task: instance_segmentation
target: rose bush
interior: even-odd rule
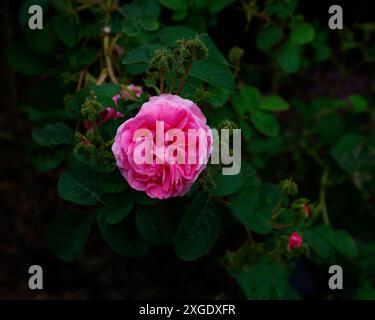
[[[50,218],[45,236],[51,250],[61,259],[68,262],[90,259],[90,252],[80,255],[86,243],[95,250],[95,259],[101,260],[101,242],[88,236],[98,232],[113,252],[128,258],[121,260],[147,280],[167,269],[172,280],[160,280],[167,287],[154,292],[168,292],[168,284],[184,282],[176,291],[185,290],[185,281],[191,282],[197,295],[203,290],[208,297],[262,299],[336,298],[374,298],[374,216],[373,212],[375,146],[372,74],[373,28],[364,18],[336,33],[327,31],[326,8],[323,15],[319,6],[296,0],[239,1],[172,1],[136,0],[129,3],[122,1],[39,1],[45,10],[45,30],[30,31],[27,26],[29,0],[20,7],[20,39],[7,48],[7,58],[14,71],[32,80],[20,79],[28,94],[19,101],[20,108],[34,128],[27,151],[37,171],[51,171],[51,180],[57,181],[57,194],[65,201],[45,213],[41,223]],[[221,173],[228,164],[156,162],[159,158],[174,159],[167,151],[171,145],[186,161],[188,143],[176,144],[166,133],[172,128],[181,130],[186,139],[189,129],[202,129],[206,133],[205,148],[207,159],[211,153],[214,129],[227,129],[231,138],[236,128],[241,130],[241,172],[229,177]],[[328,266],[337,263],[351,271],[343,290],[327,293],[326,281],[319,281],[327,274]],[[151,133],[151,163],[138,164],[137,158],[150,155],[137,152],[146,138],[136,134],[138,128]],[[163,143],[157,146],[157,123],[160,119],[164,125]],[[198,287],[190,279],[204,270],[215,279],[201,277]],[[199,263],[173,264],[175,258],[191,262],[204,257]],[[139,262],[148,272],[141,270],[131,258],[144,257]],[[187,280],[175,281],[174,275],[193,275]],[[226,146],[231,156],[235,149],[231,140]],[[129,274],[125,273],[122,278],[131,281]],[[153,248],[165,246],[163,251]]]

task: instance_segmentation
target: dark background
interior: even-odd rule
[[[124,258],[113,253],[100,237],[98,230],[93,229],[86,248],[78,261],[70,264],[58,260],[46,245],[43,235],[46,226],[53,216],[68,209],[69,205],[57,196],[56,185],[59,170],[42,174],[35,171],[26,153],[32,129],[24,114],[17,109],[17,105],[27,93],[31,83],[41,79],[20,77],[9,69],[2,51],[1,56],[2,65],[0,69],[1,93],[0,140],[0,299],[84,299],[88,298],[105,299],[117,298],[124,299],[171,298],[213,298],[226,290],[238,294],[236,285],[218,261],[206,256],[195,262],[188,263],[176,259],[172,248],[154,248],[142,259],[134,259]],[[250,57],[253,63],[258,59],[255,47],[255,31],[250,30],[245,38],[243,34],[244,16],[234,5],[224,10],[219,16],[217,26],[208,30],[213,39],[222,52],[227,53],[232,46],[237,45],[244,48],[247,54],[253,51],[255,56]],[[329,2],[300,0],[299,11],[303,13],[307,21],[319,21],[327,26],[329,5],[341,4],[344,12],[344,28],[358,21],[372,21],[374,17],[373,1],[339,1]],[[314,267],[304,260],[299,260],[293,280],[306,298],[320,298],[324,293],[326,286],[326,274],[320,274]],[[18,25],[18,11],[21,1],[5,0],[0,3],[1,20],[1,33],[3,46],[21,37]],[[44,291],[31,291],[28,287],[28,267],[34,264],[42,265],[44,272]],[[223,256],[225,239],[220,239],[215,247],[213,256]],[[331,49],[335,50],[336,43],[333,37]],[[242,236],[237,236],[239,244],[243,240]],[[232,240],[234,247],[237,239]]]

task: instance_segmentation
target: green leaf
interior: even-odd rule
[[[188,1],[184,0],[159,0],[160,3],[167,8],[172,10],[175,11],[185,11],[188,7]]]
[[[209,2],[208,6],[209,10],[212,14],[216,14],[223,10],[226,7],[236,1],[234,0],[209,0]]]
[[[131,211],[133,207],[134,203],[132,198],[129,193],[122,193],[120,194],[112,195],[105,200],[105,205],[99,209],[101,213],[105,216],[105,221],[109,224],[114,224],[118,223],[124,219]]]
[[[109,174],[103,175],[103,176],[98,183],[100,188],[104,191],[108,193],[119,193],[123,191],[127,188],[128,185],[124,177],[117,171],[114,172]]]
[[[314,29],[310,23],[302,22],[303,23],[299,23],[294,26],[293,27],[291,32],[290,37],[293,42],[298,45],[302,45],[310,42],[314,40],[315,33]]]
[[[359,300],[375,300],[375,290],[372,286],[371,283],[365,283],[357,290],[356,297]]]
[[[278,136],[280,128],[279,127],[279,123],[275,117],[271,114],[266,113],[262,111],[257,111],[252,114],[251,119],[252,124],[262,133],[268,136],[273,137]]]
[[[330,239],[330,228],[326,226],[317,226],[319,227],[310,228],[306,230],[303,236],[303,241],[309,246],[320,256],[324,258],[325,258],[329,257],[332,253],[332,248],[330,244],[329,237]]]
[[[251,140],[247,147],[247,148],[252,154],[256,155],[263,154],[267,154],[274,155],[279,153],[283,150],[284,146],[284,142],[282,137],[275,137],[277,138],[259,139],[255,140],[255,139]]]
[[[99,55],[99,51],[98,48],[92,47],[83,47],[81,48],[77,48],[75,52],[70,56],[73,61],[73,66],[74,70],[81,69],[79,68],[84,68],[88,65],[92,63],[97,56]]]
[[[219,219],[215,211],[211,207],[207,195],[202,192],[197,194],[187,208],[178,227],[175,243],[175,251],[177,256],[183,260],[192,261],[197,259],[209,252],[216,240],[219,228]]]
[[[263,188],[250,186],[242,189],[240,193],[230,197],[229,204],[229,208],[239,221],[250,229],[260,234],[266,234],[272,230],[271,218],[273,206],[273,201],[265,195]]]
[[[185,19],[188,13],[188,11],[187,10],[184,10],[180,11],[174,11],[172,15],[172,20],[175,21],[181,21]]]
[[[75,45],[77,37],[76,27],[75,22],[73,18],[65,15],[56,15],[53,20],[54,26],[56,33],[61,41],[68,47],[71,48]]]
[[[258,107],[260,103],[261,99],[261,95],[258,89],[254,87],[250,86],[248,86],[243,88],[237,93],[232,97],[232,102],[235,109],[239,115],[243,115],[248,112],[252,112],[256,110]]]
[[[77,212],[71,212],[69,213],[59,215],[50,222],[46,230],[45,237],[47,242],[57,257],[67,262],[71,262],[77,259],[86,243],[95,216]]]
[[[210,126],[216,127],[220,125],[223,121],[233,119],[234,115],[232,109],[226,106],[224,106],[213,110],[206,113]]]
[[[139,235],[129,219],[123,219],[120,223],[114,224],[109,224],[106,220],[106,216],[105,211],[99,210],[97,217],[98,226],[103,238],[106,242],[116,253],[129,257],[138,257],[142,256],[148,252],[148,246]]]
[[[359,170],[363,167],[363,163],[366,159],[363,156],[363,152],[366,141],[365,137],[359,134],[355,133],[347,133],[339,140],[335,147],[331,150],[331,154],[333,158],[338,164],[341,168],[349,174],[353,174],[355,172]]]
[[[161,200],[158,199],[149,197],[145,192],[133,191],[133,194],[135,202],[142,205],[149,206],[153,206]]]
[[[142,31],[141,26],[138,20],[128,19],[127,19],[123,21],[122,28],[123,33],[129,37],[136,37],[140,35],[141,31]]]
[[[52,150],[49,149],[45,150],[41,150],[37,152],[38,153],[32,155],[32,159],[34,167],[39,171],[47,171],[56,168],[65,158],[65,151],[63,150]]]
[[[154,53],[160,46],[156,45],[145,45],[132,50],[127,54],[126,54],[123,60],[123,64],[133,64],[144,63],[148,63],[150,59]]]
[[[103,106],[104,107],[115,107],[112,97],[120,93],[120,87],[117,85],[108,83],[97,86],[95,83],[89,82],[88,84],[89,90],[90,88],[94,92],[97,99]]]
[[[161,8],[157,0],[135,0],[133,3],[142,9],[143,14],[145,15],[152,16],[156,18],[160,15]]]
[[[47,61],[39,56],[36,55],[30,51],[30,49],[21,44],[11,44],[6,50],[6,56],[9,63],[12,69],[20,73],[28,76],[41,74],[47,71],[48,67]]]
[[[21,111],[26,114],[29,121],[34,124],[40,123],[44,123],[47,121],[51,121],[51,119],[55,120],[59,120],[63,121],[67,119],[65,111],[60,109],[47,110],[39,109],[39,108],[28,105],[21,105],[23,106],[19,106],[20,112]]]
[[[283,0],[285,1],[272,2],[268,2],[266,3],[265,12],[270,15],[275,15],[282,19],[285,19],[294,13],[298,5],[298,0]]]
[[[349,100],[353,107],[355,112],[362,112],[366,110],[368,106],[368,102],[364,97],[360,95],[353,94],[349,96]]]
[[[139,233],[146,242],[151,245],[163,245],[168,243],[173,240],[173,231],[171,223],[168,217],[165,212],[161,212],[158,208],[146,207],[140,206],[142,207],[138,207],[135,218],[137,229]]]
[[[104,194],[100,188],[97,183],[101,177],[95,172],[90,170],[85,166],[76,166],[66,171],[61,175],[59,179],[57,188],[59,196],[64,199],[71,202],[78,204],[85,205],[95,205],[100,201]]]
[[[372,275],[374,274],[375,276],[375,242],[368,242],[366,243],[362,243],[360,247],[360,255],[358,259],[358,265],[359,263],[361,269],[365,272]]]
[[[289,274],[285,265],[279,262],[262,261],[252,266],[248,269],[232,273],[232,275],[242,289],[248,299],[257,300],[281,299],[283,298],[288,286],[288,278]]]
[[[154,31],[158,30],[159,27],[159,23],[156,18],[150,15],[146,15],[142,18],[141,23],[142,27],[147,31]]]
[[[52,55],[57,45],[57,39],[52,29],[47,27],[41,30],[38,30],[28,31],[26,37],[27,37],[26,41],[29,46],[33,50],[37,53],[43,55]],[[31,51],[30,49],[29,52]]]
[[[63,144],[68,144],[72,143],[73,136],[73,132],[70,127],[63,123],[56,123],[54,124],[50,124],[43,128],[38,128],[33,130],[32,135],[33,140],[37,143],[43,146],[55,146]]]
[[[168,27],[160,31],[158,35],[157,36],[159,37],[160,41],[163,45],[168,46],[174,45],[176,40],[183,39],[192,39],[196,37],[196,32],[192,29],[188,27],[182,26],[171,26],[173,27]]]
[[[209,53],[208,56],[209,58],[218,62],[220,62],[226,65],[228,65],[228,63],[224,55],[218,49],[213,41],[207,33],[202,33],[204,34],[200,34],[198,38],[205,44],[207,48]]]
[[[280,65],[285,72],[290,73],[296,72],[299,69],[300,65],[300,51],[299,47],[290,41],[287,41],[283,46],[280,51],[278,59]]]
[[[74,9],[71,2],[68,2],[64,0],[49,0],[49,1],[56,10],[61,13],[66,14],[72,14],[72,12]]]
[[[238,125],[241,130],[241,133],[242,135],[246,141],[250,141],[250,140],[252,136],[252,130],[247,120],[243,119],[241,119],[240,121],[239,119]]]
[[[256,44],[259,49],[263,50],[267,50],[271,48],[279,42],[281,41],[283,34],[280,28],[279,28],[275,26],[269,26],[258,33],[256,40]]]
[[[213,196],[222,197],[230,195],[237,192],[245,185],[258,185],[259,181],[256,175],[256,171],[250,166],[243,162],[240,173],[236,175],[222,175],[221,171],[215,182],[215,186],[211,193]]]
[[[332,255],[333,250],[349,258],[355,258],[358,254],[358,250],[357,246],[355,242],[347,232],[343,230],[338,230],[336,231],[327,226],[323,225],[307,229],[304,234],[304,240],[320,257],[327,258]]]
[[[358,254],[358,249],[355,241],[354,240],[346,231],[342,230],[336,230],[338,231],[334,231],[334,233],[332,236],[331,240],[331,244],[336,251],[345,256],[351,258],[355,258]]]
[[[231,93],[231,91],[226,90],[210,85],[209,85],[207,89],[209,93],[209,95],[207,99],[207,102],[215,108],[218,108],[224,105],[228,99]]]
[[[131,37],[138,36],[142,30],[141,24],[142,14],[142,9],[138,6],[133,3],[129,4],[126,4],[119,9],[121,10],[124,16],[124,18],[122,22],[122,30],[127,36]]]
[[[68,117],[73,118],[77,117],[80,113],[81,107],[82,105],[85,101],[88,94],[87,90],[85,89],[84,89],[79,91],[72,97],[68,101],[65,107],[65,111],[68,116]]]
[[[328,32],[327,30],[318,30],[315,32],[315,36],[313,42],[310,44],[313,46],[315,53],[317,62],[318,61],[319,62],[327,60],[330,56],[331,54],[331,50],[329,46],[327,46],[327,42]]]
[[[232,74],[228,67],[222,63],[216,61],[208,58],[209,59],[197,61],[194,62],[190,72],[190,76],[197,78],[206,82],[216,87],[229,91],[233,91],[234,86],[234,82]]]
[[[278,96],[274,95],[269,95],[271,96],[264,97],[261,102],[260,104],[260,108],[261,110],[272,111],[284,111],[289,109],[289,104],[282,98]]]

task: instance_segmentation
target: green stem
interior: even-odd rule
[[[276,219],[279,215],[281,211],[282,200],[279,200],[275,207],[273,208],[272,213],[272,219]]]
[[[320,198],[320,200],[319,207],[322,213],[322,215],[323,221],[325,225],[330,226],[330,221],[326,204],[325,193],[328,180],[328,171],[324,171],[321,181]]]
[[[245,228],[247,236],[247,242],[251,244],[252,245],[256,244],[255,243],[255,241],[252,234],[250,230],[246,225]]]

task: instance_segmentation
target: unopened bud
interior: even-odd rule
[[[290,178],[291,179],[286,179],[281,181],[279,185],[280,190],[283,194],[288,195],[293,197],[293,196],[297,195],[298,191],[298,187],[296,183]]]
[[[88,120],[88,121],[92,122],[96,121],[98,113],[103,109],[102,105],[95,99],[93,98],[87,98],[85,102],[82,106],[81,109],[81,113],[84,119]]]
[[[187,64],[191,63],[196,60],[202,60],[207,58],[208,54],[208,49],[204,43],[198,38],[188,40],[176,40],[176,47],[174,51],[174,55],[180,64]]]
[[[236,46],[232,48],[231,48],[229,52],[228,58],[230,63],[236,66],[237,66],[240,64],[240,60],[241,60],[244,54],[244,50],[241,48]]]
[[[170,69],[171,61],[171,56],[168,50],[164,48],[156,50],[149,63],[151,68],[151,69],[155,69],[162,72],[168,71]]]

